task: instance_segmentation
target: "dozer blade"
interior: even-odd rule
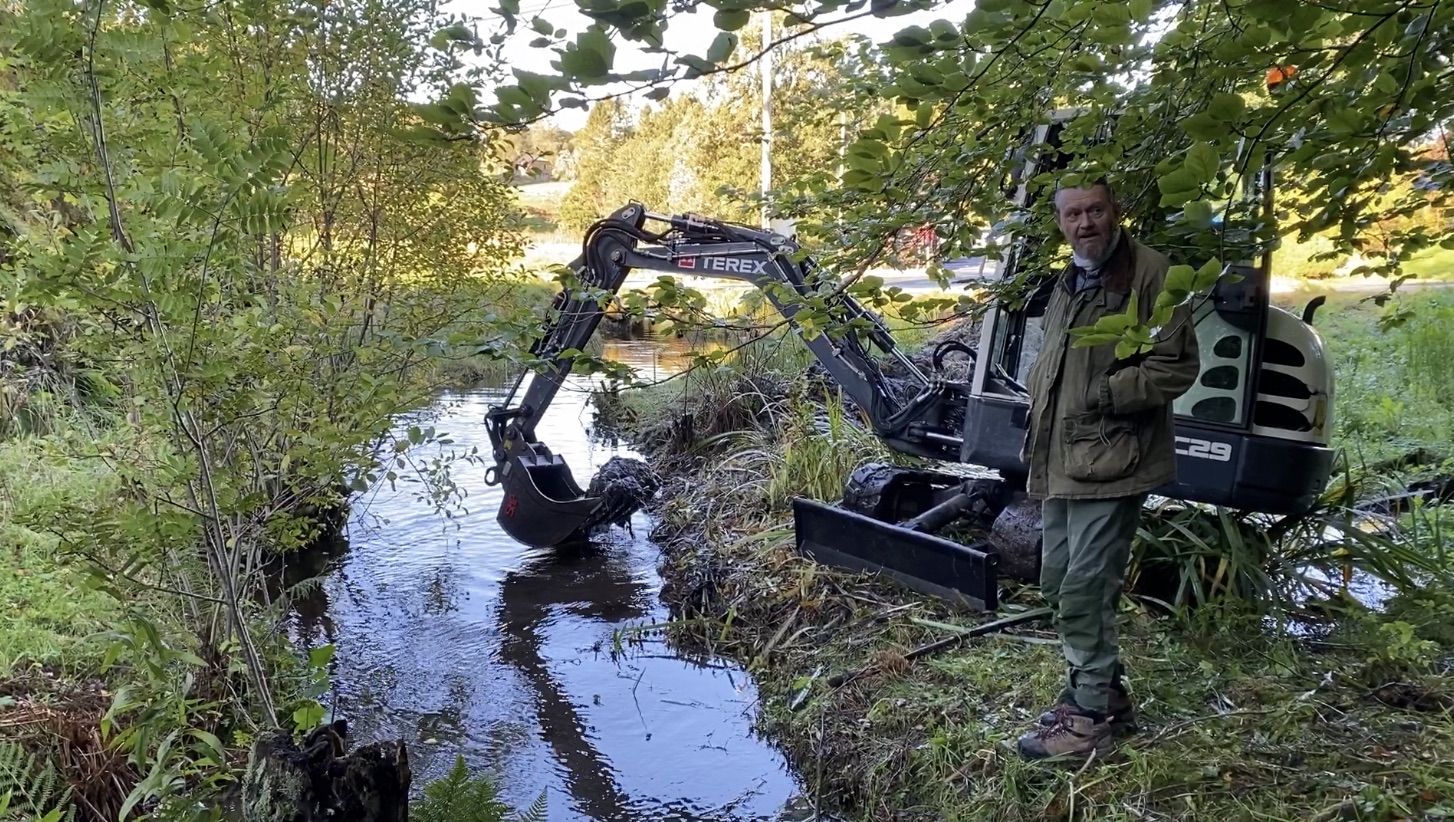
[[[815,561],[849,570],[883,574],[921,593],[978,610],[993,612],[998,608],[998,555],[983,544],[968,546],[929,534],[916,531],[806,498],[795,498],[793,503],[797,551]]]
[[[608,516],[605,496],[587,496],[578,485],[565,461],[560,456],[512,455],[505,464],[501,478],[503,497],[496,521],[513,539],[533,547],[550,547],[584,539],[591,528]]]

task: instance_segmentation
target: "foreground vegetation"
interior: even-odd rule
[[[1134,592],[1123,608],[1126,656],[1141,714],[1142,731],[1105,762],[1067,769],[1026,764],[1012,744],[1060,689],[1063,665],[1053,634],[1044,623],[983,638],[909,662],[907,652],[978,621],[897,587],[804,562],[793,550],[789,501],[794,494],[835,501],[849,472],[867,460],[900,462],[814,383],[799,383],[806,357],[792,338],[765,340],[741,351],[736,370],[689,373],[669,383],[600,400],[606,421],[628,428],[669,482],[657,514],[674,622],[658,627],[689,648],[730,656],[754,670],[762,694],[758,719],[824,803],[858,819],[1440,819],[1454,814],[1454,661],[1445,513],[1436,500],[1395,511],[1370,534],[1350,506],[1444,471],[1453,398],[1436,387],[1454,376],[1454,360],[1435,354],[1451,338],[1441,291],[1396,298],[1388,309],[1336,295],[1318,316],[1340,379],[1338,443],[1348,469],[1316,511],[1275,542],[1263,527],[1234,515],[1166,505],[1148,511],[1135,549]],[[1033,587],[1006,586],[1003,615],[1040,605]],[[828,679],[861,668],[867,674],[835,689]],[[1400,419],[1384,412],[1395,401],[1408,412]],[[1311,538],[1332,531],[1334,545]]]
[[[281,628],[293,593],[276,573],[279,556],[306,549],[340,523],[350,491],[417,470],[445,503],[444,465],[415,463],[409,448],[432,440],[425,430],[395,442],[392,421],[455,381],[496,376],[504,360],[519,364],[553,290],[519,267],[523,218],[488,146],[411,142],[405,90],[447,90],[463,68],[447,42],[429,40],[444,23],[428,3],[404,2],[305,12],[275,4],[213,4],[206,7],[31,1],[0,5],[0,333],[0,612],[0,819],[217,818],[236,795],[253,743],[272,731],[307,734],[326,719],[328,647],[301,654]]]

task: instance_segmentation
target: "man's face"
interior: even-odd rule
[[[1065,238],[1080,257],[1101,262],[1108,254],[1113,231],[1121,215],[1106,186],[1098,185],[1092,188],[1065,188],[1056,192],[1057,222]]]

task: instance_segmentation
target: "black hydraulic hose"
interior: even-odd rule
[[[957,340],[948,340],[936,346],[931,359],[933,365],[936,370],[942,370],[943,364],[943,356],[950,351],[958,351],[967,354],[973,362],[977,356],[975,351],[963,343]]]
[[[876,395],[869,411],[871,421],[880,434],[898,433],[921,411],[942,395],[945,389],[941,386],[935,385],[919,393],[901,408],[885,416],[878,406],[882,401],[881,397]]]

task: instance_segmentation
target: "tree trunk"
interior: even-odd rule
[[[344,755],[345,722],[340,720],[312,731],[299,745],[287,731],[277,730],[262,735],[254,742],[243,782],[243,819],[247,822],[316,822],[346,820],[353,822],[407,822],[411,777],[406,746],[402,740],[370,744]]]

